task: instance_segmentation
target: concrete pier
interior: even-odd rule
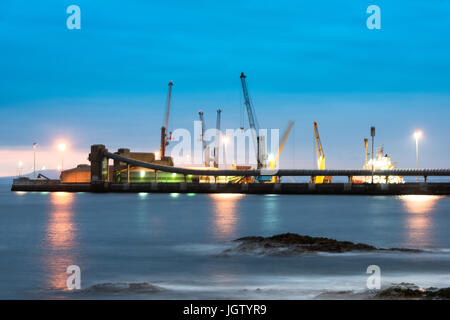
[[[156,193],[231,193],[254,194],[312,194],[337,195],[450,195],[450,183],[416,183],[394,184],[355,184],[343,183],[321,184],[297,183],[255,183],[241,184],[209,183],[125,183],[61,183],[57,180],[53,180],[37,181],[25,179],[16,179],[13,184],[11,190],[14,191],[37,192],[98,192],[137,193],[141,192]]]

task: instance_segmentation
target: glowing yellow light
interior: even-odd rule
[[[21,161],[20,162],[19,160],[18,165],[20,169],[23,165],[23,162]]]
[[[59,151],[63,152],[64,151],[66,150],[66,144],[64,143],[60,143],[58,146]]]
[[[140,172],[140,176],[141,178],[145,177],[145,173],[146,174],[144,170],[141,170]]]
[[[230,141],[229,140],[228,136],[223,136],[222,139],[223,144],[227,145],[226,144]]]
[[[421,138],[422,136],[422,131],[415,131],[414,134],[414,138],[417,140]]]
[[[175,178],[176,177],[176,173],[172,173],[172,177]]]
[[[160,158],[160,152],[159,151],[155,151],[154,153],[155,155],[155,159]]]

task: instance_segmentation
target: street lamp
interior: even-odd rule
[[[33,155],[34,159],[33,166],[33,174],[35,180],[36,178],[36,151],[37,143],[33,143]]]
[[[18,165],[19,177],[23,176],[22,175],[22,171],[23,163],[22,161],[19,161]]]
[[[60,143],[58,146],[58,148],[62,155],[61,170],[62,172],[64,169],[64,152],[66,149],[66,144],[64,143]]]
[[[422,136],[422,132],[420,131],[415,131],[414,134],[414,136],[416,144],[416,169],[419,169],[419,150],[418,152],[419,144],[419,140]],[[418,182],[418,175],[416,178],[416,182]]]

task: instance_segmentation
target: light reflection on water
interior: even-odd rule
[[[44,266],[47,277],[47,284],[49,288],[63,290],[67,290],[66,281],[67,277],[66,270],[69,265],[77,264],[74,260],[74,253],[77,247],[76,236],[77,228],[74,222],[74,213],[73,208],[74,194],[62,192],[50,193],[50,212],[44,240],[46,250],[44,256]]]
[[[213,199],[213,233],[215,238],[222,240],[233,238],[236,236],[236,226],[238,219],[237,205],[239,200],[245,196],[242,194],[223,194],[212,194],[208,195]]]
[[[199,292],[208,292],[203,296],[179,296],[211,298],[223,297],[222,288],[278,288],[283,286],[284,280],[306,279],[319,289],[342,288],[341,284],[365,270],[362,266],[379,263],[391,279],[401,273],[403,278],[395,278],[397,282],[426,282],[430,273],[438,279],[429,285],[437,286],[443,277],[447,277],[450,263],[448,234],[450,197],[411,196],[395,197],[252,195],[228,194],[198,194],[191,197],[181,194],[121,194],[28,193],[11,196],[9,189],[4,198],[5,208],[0,216],[0,248],[17,248],[15,256],[12,250],[0,281],[8,290],[0,291],[0,298],[12,291],[19,293],[15,297],[36,297],[32,291],[38,287],[49,297],[71,297],[66,291],[66,268],[70,265],[80,265],[82,272],[82,288],[105,282],[166,281],[173,283],[198,284]],[[288,232],[366,243],[381,247],[412,247],[440,249],[432,254],[365,254],[321,255],[287,259],[239,256],[223,257],[218,254],[229,247],[228,241],[244,236],[261,235],[266,236]],[[323,282],[323,275],[336,272],[336,286]],[[36,270],[25,270],[28,266],[37,265]],[[271,292],[267,297],[275,297]]]
[[[433,211],[440,197],[439,196],[425,195],[406,195],[400,197],[408,215],[405,221],[406,237],[406,245],[411,247],[424,246],[428,245],[431,241],[432,236],[431,231],[433,228]]]
[[[271,195],[266,195],[264,201],[264,209],[262,213],[263,214],[262,218],[262,227],[266,234],[274,234],[279,227],[280,223],[280,219],[279,215],[280,211],[279,205],[279,201]]]

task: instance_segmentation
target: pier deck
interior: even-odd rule
[[[124,183],[119,184],[113,183],[98,183],[94,184],[86,183],[61,183],[57,180],[43,181],[23,180],[19,181],[15,180],[11,188],[12,191],[36,192],[103,192],[138,193],[142,192],[155,193],[232,193],[255,194],[324,194],[347,195],[353,194],[358,195],[406,195],[410,194],[433,195],[450,195],[450,183],[415,183],[393,184],[360,184],[342,183],[322,184],[300,183],[259,183],[237,184],[211,183],[132,183],[128,184]]]

